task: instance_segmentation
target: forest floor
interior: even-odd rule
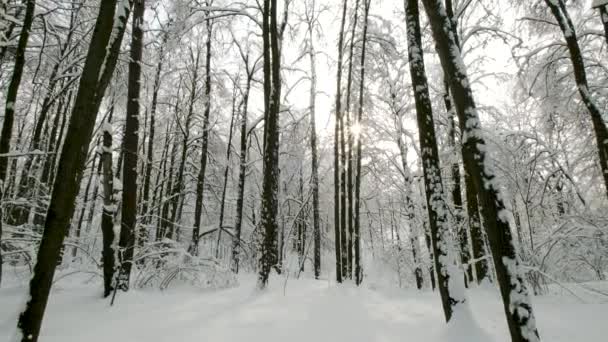
[[[255,290],[255,279],[251,276],[242,276],[236,288],[213,291],[204,291],[190,287],[178,287],[161,292],[153,290],[137,290],[126,294],[118,293],[114,306],[110,307],[108,301],[100,299],[100,291],[97,286],[70,283],[57,285],[53,290],[43,325],[40,342],[126,342],[197,341],[226,342],[234,341],[295,342],[390,342],[394,341],[457,342],[509,342],[506,324],[497,290],[491,287],[479,287],[466,292],[473,316],[457,329],[445,326],[438,295],[428,290],[390,289],[371,284],[358,288],[349,284],[338,286],[327,281],[272,279],[268,290],[261,292]],[[535,297],[533,301],[542,340],[553,342],[569,341],[604,342],[608,333],[608,297],[579,289],[577,297],[565,291],[555,291],[550,295]],[[14,330],[15,321],[25,290],[23,286],[0,288],[0,341],[7,341]],[[594,284],[606,288],[607,284]]]

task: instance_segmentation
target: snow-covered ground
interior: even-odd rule
[[[110,307],[108,301],[100,299],[100,288],[92,285],[59,285],[54,288],[43,324],[41,342],[102,342],[211,341],[318,342],[331,341],[365,342],[416,341],[432,342],[455,341],[469,342],[486,341],[509,341],[507,329],[497,291],[486,286],[468,291],[468,297],[474,321],[466,323],[468,327],[480,327],[482,331],[467,333],[467,329],[446,328],[437,294],[427,291],[380,288],[371,284],[358,289],[352,285],[337,286],[327,281],[301,280],[290,280],[286,284],[283,278],[273,278],[269,290],[262,292],[256,292],[252,275],[240,278],[239,287],[215,291],[204,291],[193,288],[176,288],[164,291],[132,291],[128,294],[119,293],[114,306]],[[542,341],[558,342],[565,341],[605,342],[608,334],[608,297],[583,290],[585,296],[577,298],[567,292],[533,298]],[[0,341],[9,340],[25,289],[21,287],[0,288]]]

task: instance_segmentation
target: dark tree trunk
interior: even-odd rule
[[[0,154],[5,154],[9,153],[12,134],[16,102],[25,63],[25,55],[31,27],[34,18],[35,0],[26,0],[26,12],[17,47],[13,72],[9,85],[6,91],[6,98],[5,113],[0,138]],[[0,207],[2,204],[2,200],[4,196],[4,189],[7,178],[8,161],[8,157],[4,156],[0,156]],[[2,258],[0,252],[0,284],[2,279]],[[2,212],[0,209],[0,237],[2,234]]]
[[[347,163],[342,165],[342,172],[347,174],[346,190],[347,194],[347,208],[348,212],[346,216],[348,221],[348,233],[346,237],[347,241],[346,245],[347,251],[347,274],[349,279],[352,279],[353,269],[353,250],[354,220],[353,191],[354,193],[353,180],[354,173],[353,164],[353,155],[354,143],[352,133],[351,115],[350,110],[351,94],[354,58],[355,33],[358,21],[359,0],[356,0],[354,10],[355,10],[352,24],[348,67],[346,91],[345,110],[342,116],[346,116],[346,127],[342,126],[342,130],[347,134],[348,149],[347,153],[342,146],[343,157],[347,158]],[[340,124],[344,125],[343,120]]]
[[[143,49],[143,27],[145,4],[145,0],[134,0],[132,26],[132,36],[129,67],[127,103],[127,113],[122,148],[124,157],[123,168],[123,186],[121,206],[121,224],[119,244],[120,273],[118,277],[117,287],[126,292],[129,288],[130,276],[133,259],[136,238],[137,194],[137,166],[138,162],[140,94],[142,53]]]
[[[432,239],[432,244],[434,255],[435,266],[437,270],[438,286],[441,297],[445,319],[449,322],[453,315],[465,301],[461,293],[454,293],[455,285],[451,283],[456,281],[451,273],[452,261],[450,256],[451,240],[450,236],[447,204],[444,199],[444,195],[436,136],[423,55],[423,49],[421,41],[421,30],[419,20],[418,0],[406,0],[405,5],[405,11],[407,27],[409,64],[415,101],[419,134],[421,156],[424,174],[427,208]]]
[[[487,151],[475,102],[458,46],[452,33],[452,24],[446,13],[440,0],[423,0],[437,49],[444,72],[448,77],[459,120],[461,130],[466,138],[463,142],[463,157],[466,171],[470,173],[483,206],[482,211],[494,260],[499,285],[512,341],[518,342],[539,340],[528,292],[522,276],[521,267],[506,214],[505,204],[496,184],[496,176],[491,169],[487,167]]]
[[[112,292],[114,288],[116,255],[117,238],[114,231],[114,219],[116,212],[116,202],[114,197],[112,157],[112,127],[109,121],[105,125],[102,132],[103,136],[103,143],[101,161],[103,176],[103,206],[101,223],[102,239],[102,258],[103,266],[104,292],[104,297],[108,297]]]
[[[570,55],[575,80],[580,96],[590,115],[594,129],[600,164],[600,170],[603,177],[606,189],[606,193],[608,196],[608,128],[602,116],[602,112],[595,101],[589,88],[584,60],[578,41],[575,27],[571,20],[563,0],[544,0],[551,11],[563,33]]]
[[[125,6],[124,10],[119,11],[125,15],[119,17],[115,24],[114,15],[116,8],[116,0],[108,0],[100,3],[100,8],[87,55],[61,155],[58,166],[57,177],[55,181],[45,224],[43,235],[37,256],[37,261],[29,288],[29,299],[18,321],[18,328],[23,342],[37,342],[55,270],[58,256],[75,207],[75,201],[79,188],[97,113],[106,88],[113,73],[117,60],[119,50],[131,6],[131,2],[121,2],[120,6]],[[113,27],[117,27],[114,34]]]
[[[356,168],[355,191],[354,236],[354,247],[355,281],[357,285],[360,285],[363,279],[363,272],[360,259],[361,252],[360,239],[361,241],[360,230],[360,202],[361,182],[362,174],[361,170],[362,150],[362,138],[359,131],[359,136],[355,137],[357,149],[356,154]],[[362,46],[360,64],[360,70],[359,97],[358,112],[356,121],[356,125],[361,127],[362,121],[364,102],[365,59],[366,55],[367,38],[368,26],[369,8],[371,4],[371,0],[366,0],[365,3],[362,39]]]
[[[280,58],[277,21],[277,0],[264,0],[263,21],[264,85],[265,132],[264,153],[264,173],[262,193],[261,225],[263,229],[260,249],[258,287],[262,289],[266,287],[271,268],[276,264],[278,259],[277,238],[278,226],[277,222],[279,179],[279,116],[281,93]]]
[[[338,283],[343,282],[342,261],[342,229],[340,217],[340,212],[345,209],[340,203],[340,193],[341,189],[340,180],[340,135],[341,105],[342,101],[341,96],[341,85],[343,57],[344,35],[344,31],[346,19],[347,5],[347,0],[343,0],[342,16],[339,36],[338,49],[337,84],[336,95],[335,114],[334,147],[334,220],[335,242],[336,266],[336,278]]]
[[[198,245],[200,233],[201,220],[204,195],[204,187],[205,175],[207,164],[207,158],[209,142],[209,132],[211,101],[210,103],[211,89],[211,44],[213,24],[211,20],[206,20],[207,35],[206,46],[205,69],[205,101],[203,121],[201,151],[200,169],[197,178],[196,197],[194,219],[194,225],[191,246],[190,248],[193,255],[198,255]]]
[[[316,53],[313,42],[314,32],[313,23],[309,22],[308,32],[309,36],[309,54],[311,69],[311,79],[309,105],[310,117],[310,125],[311,167],[311,186],[313,201],[313,257],[314,273],[315,279],[319,279],[321,272],[321,235],[320,226],[319,203],[319,187],[318,164],[317,145],[316,122],[316,84],[317,80],[316,67]]]

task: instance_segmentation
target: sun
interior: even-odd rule
[[[358,123],[356,123],[352,125],[350,130],[351,130],[352,135],[356,138],[358,138],[360,135],[362,130],[362,126]]]

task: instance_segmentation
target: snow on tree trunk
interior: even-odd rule
[[[436,46],[444,72],[448,77],[463,136],[463,157],[468,170],[472,171],[471,175],[483,206],[483,215],[494,260],[497,275],[512,342],[540,341],[528,291],[523,279],[523,275],[509,224],[505,202],[499,191],[496,176],[490,164],[488,153],[475,103],[470,85],[457,43],[453,34],[452,24],[440,0],[422,0],[428,16]]]
[[[443,309],[446,321],[450,321],[455,313],[465,304],[465,300],[461,278],[456,277],[457,271],[454,266],[455,262],[451,251],[452,245],[448,215],[448,210],[443,187],[433,116],[426,75],[421,40],[421,30],[419,20],[418,0],[406,0],[405,6],[410,74],[414,90],[421,155],[424,177],[425,189],[434,256],[435,267],[437,271],[437,283],[442,301]]]

